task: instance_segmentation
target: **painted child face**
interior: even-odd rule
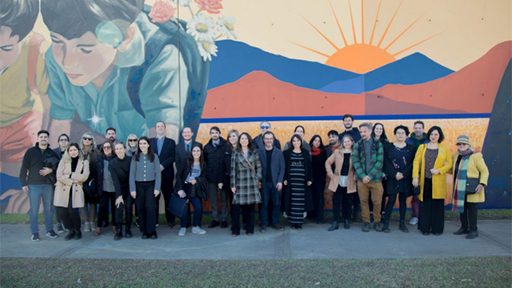
[[[18,35],[11,35],[12,29],[6,26],[0,26],[0,72],[14,64],[18,58],[20,54],[21,50],[20,40]]]
[[[79,151],[76,147],[72,146],[70,148],[69,146],[68,153],[71,158],[75,158],[78,157],[79,153]]]
[[[104,79],[108,76],[108,69],[113,63],[117,53],[117,49],[99,42],[96,37],[92,32],[88,32],[77,38],[69,40],[57,33],[51,31],[51,39],[53,44],[51,48],[57,63],[62,69],[71,83],[77,86],[84,86],[95,80]]]

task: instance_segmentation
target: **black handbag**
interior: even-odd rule
[[[189,203],[189,199],[187,198],[183,198],[179,197],[179,195],[175,193],[173,193],[170,198],[169,201],[168,209],[170,213],[174,214],[177,218],[182,218],[187,216],[188,207]]]
[[[479,178],[467,178],[466,185],[466,194],[474,194],[476,193],[476,189],[480,182]]]
[[[421,190],[419,184],[417,187],[413,187],[413,194],[411,195],[415,196],[418,196],[420,194]]]

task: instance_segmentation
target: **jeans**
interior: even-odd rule
[[[38,216],[40,204],[40,198],[43,202],[43,208],[46,228],[47,232],[53,230],[53,221],[52,223],[54,209],[52,208],[53,204],[53,186],[49,184],[37,184],[33,185],[29,185],[29,193],[30,208],[29,212],[30,226],[32,234],[39,233],[38,222]]]
[[[194,227],[197,226],[201,226],[202,210],[202,201],[200,198],[196,197],[192,197],[188,199],[194,208],[192,224]],[[182,217],[180,223],[180,227],[185,229],[188,225],[189,219],[188,214],[186,217]]]
[[[271,213],[270,225],[278,225],[280,218],[280,197],[281,199],[280,193],[272,183],[267,182],[263,187],[262,192],[262,202],[261,206],[260,215],[261,225],[265,226],[269,225],[269,209],[270,203],[272,208]]]

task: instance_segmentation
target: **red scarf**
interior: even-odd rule
[[[319,156],[321,153],[321,149],[316,147],[312,147],[311,150],[311,155],[314,156]]]

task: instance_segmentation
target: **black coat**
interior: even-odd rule
[[[407,165],[403,168],[398,170],[393,164],[393,160],[398,161],[398,159],[393,159],[393,153],[394,145],[390,144],[386,153],[384,163],[384,170],[387,177],[386,189],[389,194],[393,194],[398,192],[403,193],[408,196],[412,194],[413,189],[412,184],[412,177],[413,163],[415,155],[416,147],[411,144],[407,144],[404,149],[407,149],[406,157]],[[397,172],[401,172],[404,176],[403,180],[397,181],[395,177]]]
[[[54,184],[56,180],[56,172],[59,160],[58,155],[51,149],[49,147],[42,152],[39,147],[37,142],[35,146],[28,149],[25,154],[22,161],[22,165],[20,169],[19,179],[22,187],[24,186],[36,184]],[[50,168],[54,171],[46,176],[39,175],[39,171],[45,167]]]
[[[160,164],[165,168],[161,172],[162,182],[172,183],[174,180],[174,164],[176,156],[176,144],[174,140],[165,136],[163,145],[160,154],[158,154],[157,138],[150,138],[150,144],[154,152],[159,158]]]
[[[313,202],[311,190],[311,186],[307,186],[307,181],[313,181],[312,176],[312,168],[311,159],[307,150],[302,149],[302,154],[304,155],[305,163],[305,185],[306,189],[305,206],[305,210],[309,211],[313,210]],[[283,152],[285,161],[285,174],[284,181],[290,182],[289,168],[291,164],[291,157],[292,149],[289,149]],[[291,196],[290,189],[290,185],[285,185],[284,187],[283,200],[284,208],[282,204],[285,212],[289,213]]]
[[[206,167],[206,178],[209,183],[223,183],[225,175],[225,167],[224,163],[225,159],[226,141],[221,136],[219,139],[219,144],[215,148],[211,139],[205,146],[203,152],[204,159]]]
[[[188,159],[188,158],[191,154],[191,152],[186,151],[184,141],[182,141],[176,145],[176,153],[175,157],[176,169],[179,170],[178,166],[179,167],[181,167],[187,163]],[[193,141],[192,146],[192,147],[196,146],[203,147],[202,144],[196,141]]]
[[[186,193],[188,197],[197,197],[206,200],[207,198],[207,186],[208,184],[205,175],[205,169],[204,164],[201,168],[201,172],[200,176],[196,178],[197,184],[193,185],[189,183],[186,183],[186,180],[191,171],[190,165],[188,163],[182,166],[177,167],[176,181],[175,188],[175,193],[182,190]]]
[[[263,142],[262,135],[260,134],[254,138],[252,142],[253,148],[254,149],[264,149],[264,145],[265,146]],[[279,140],[278,139],[274,139],[274,144],[273,142],[274,147],[280,149],[281,151],[281,144]]]
[[[125,158],[121,160],[117,157],[113,159],[109,162],[109,169],[111,174],[115,189],[116,198],[120,196],[129,197],[129,175],[130,171],[131,157],[125,155]]]

